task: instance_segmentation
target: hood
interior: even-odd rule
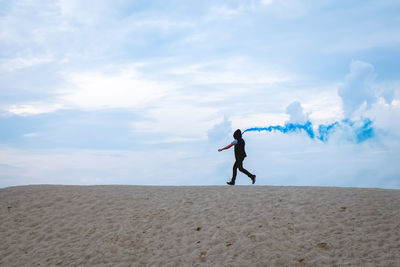
[[[242,134],[240,129],[238,129],[234,132],[233,136],[236,140],[237,138],[237,140],[242,139]]]

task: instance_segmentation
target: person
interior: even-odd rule
[[[230,147],[235,146],[234,148],[235,156],[235,160],[236,160],[233,166],[233,173],[231,181],[227,182],[228,185],[234,185],[235,183],[237,173],[237,169],[247,175],[252,180],[252,184],[254,184],[256,179],[256,175],[252,174],[245,169],[243,167],[243,162],[246,156],[247,156],[245,152],[245,142],[242,137],[242,134],[240,129],[238,129],[234,132],[233,136],[235,140],[230,144],[223,148],[217,150],[220,152],[227,149],[232,148]]]

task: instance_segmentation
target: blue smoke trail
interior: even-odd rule
[[[243,131],[243,133],[253,131],[266,131],[268,132],[277,131],[281,132],[285,134],[294,132],[296,133],[304,131],[312,139],[317,139],[323,142],[327,142],[330,136],[339,128],[343,128],[347,127],[350,128],[353,134],[352,139],[354,142],[359,143],[363,142],[375,136],[375,134],[373,126],[373,122],[368,118],[359,122],[359,123],[351,121],[347,119],[327,125],[322,124],[318,126],[316,133],[310,120],[303,124],[295,123],[287,123],[283,126],[280,125],[263,127],[255,127],[249,128]]]

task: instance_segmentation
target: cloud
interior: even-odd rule
[[[346,75],[344,83],[338,88],[338,93],[342,100],[344,116],[349,119],[355,112],[364,107],[367,110],[371,108],[378,100],[381,97],[390,104],[394,98],[394,90],[391,88],[378,89],[374,83],[375,82],[376,74],[372,64],[357,60],[353,60],[350,65],[350,72]]]
[[[393,100],[390,105],[386,103],[381,99],[377,104],[373,106],[373,108],[365,112],[365,116],[372,118],[376,127],[380,130],[379,134],[383,137],[381,138],[393,142],[398,142],[400,137],[400,124],[396,122],[400,121],[400,100]]]
[[[26,68],[52,62],[54,60],[52,57],[48,56],[38,56],[36,57],[19,57],[8,59],[0,59],[0,69],[8,71],[12,71],[20,69]]]
[[[145,107],[150,102],[165,96],[168,92],[171,93],[172,87],[166,83],[162,83],[144,78],[135,68],[131,66],[117,68],[111,73],[96,71],[81,73],[66,73],[65,76],[68,85],[59,90],[59,98],[62,103],[68,107],[72,107],[82,109],[121,108]]]
[[[33,133],[28,133],[23,135],[23,137],[30,138],[39,136],[39,134],[35,132],[31,132]]]
[[[20,104],[12,105],[5,109],[9,112],[9,113],[22,116],[36,115],[41,114],[53,112],[58,110],[62,108],[62,105],[58,104],[38,103],[31,103],[29,104]]]
[[[221,142],[227,139],[232,133],[232,125],[231,121],[228,120],[225,116],[224,119],[221,123],[215,124],[212,128],[208,130],[207,134],[208,136],[208,140],[213,143]]]
[[[381,93],[381,97],[384,99],[386,103],[391,104],[395,97],[395,89],[393,88],[388,87],[384,89]]]
[[[369,109],[372,104],[376,102],[376,96],[375,91],[372,85],[376,75],[374,72],[374,68],[371,64],[361,61],[356,60],[351,62],[350,67],[350,72],[346,75],[345,80],[343,85],[339,87],[338,92],[339,96],[342,98],[344,115],[346,117],[351,117],[355,111],[359,109],[365,103]]]
[[[309,114],[304,113],[303,109],[300,103],[301,102],[295,101],[288,105],[286,109],[286,113],[290,115],[289,123],[300,123],[302,124],[308,121],[309,119]]]

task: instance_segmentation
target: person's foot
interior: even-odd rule
[[[250,178],[251,178],[252,182],[252,184],[254,184],[256,180],[256,175],[253,174]]]
[[[231,180],[230,182],[225,182],[229,185],[235,185]]]

